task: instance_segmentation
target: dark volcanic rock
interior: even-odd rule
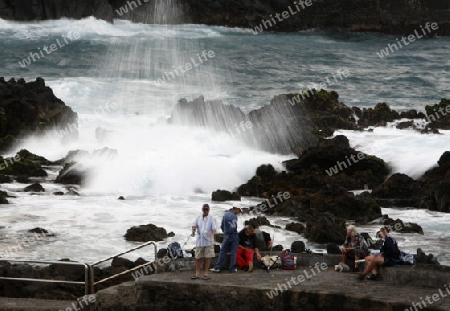
[[[327,186],[320,191],[310,196],[310,208],[315,209],[321,212],[328,212],[343,218],[354,220],[361,223],[366,223],[381,216],[381,207],[373,201],[369,200],[361,200],[355,197],[354,195],[343,188],[331,186]]]
[[[346,233],[345,219],[336,217],[332,214],[327,212],[323,213],[312,209],[310,214],[307,216],[308,220],[306,222],[305,237],[314,242],[319,243],[333,243],[337,244],[342,243],[342,238]]]
[[[141,242],[154,241],[161,241],[169,236],[168,235],[165,229],[161,227],[158,227],[152,224],[148,224],[146,225],[142,225],[133,227],[127,230],[125,237],[127,241],[137,241]]]
[[[396,128],[399,129],[406,129],[412,127],[413,127],[414,123],[413,121],[403,121],[405,122],[401,122],[396,125]]]
[[[24,191],[27,192],[45,192],[45,188],[44,190],[43,186],[38,183],[34,183],[24,188]]]
[[[235,192],[231,192],[226,190],[217,190],[212,193],[212,201],[218,201],[220,202],[232,200],[240,201],[241,199],[240,195],[239,194]]]
[[[113,10],[107,0],[80,0],[76,1],[56,0],[36,1],[32,2],[26,1],[15,1],[7,1],[2,5],[0,13],[1,18],[27,21],[34,20],[59,19],[64,17],[68,18],[79,19],[91,16],[109,21],[113,21]]]
[[[9,148],[8,142],[13,143],[15,138],[32,133],[38,133],[50,129],[61,129],[68,125],[77,123],[77,114],[73,112],[71,108],[67,106],[53,94],[53,90],[46,86],[43,78],[37,78],[35,82],[24,83],[23,79],[16,82],[13,78],[7,82],[2,78],[0,78],[0,142],[4,143],[0,148],[1,149]]]
[[[435,167],[429,170],[421,177],[419,181],[421,185],[421,207],[443,212],[450,212],[450,150],[443,153],[438,161],[438,167]]]
[[[373,108],[364,108],[361,116],[357,124],[363,127],[374,126],[385,126],[387,122],[391,122],[401,117],[397,111],[393,110],[385,103],[379,103]]]
[[[438,104],[431,106],[427,105],[425,108],[427,117],[426,116],[427,120],[431,122],[429,126],[434,129],[440,128],[438,129],[450,130],[450,99],[442,99]]]
[[[8,195],[7,192],[3,191],[0,191],[0,204],[9,204],[9,201],[7,199]]]
[[[12,183],[13,179],[9,176],[4,175],[0,175],[0,184],[5,183]]]
[[[389,218],[385,220],[383,224],[393,231],[403,233],[417,233],[424,234],[423,230],[421,226],[415,223],[404,223],[402,220],[398,219],[394,220],[390,218]]]
[[[264,216],[257,216],[256,218],[252,218],[248,220],[245,221],[244,224],[245,225],[251,224],[255,226],[255,227],[266,226],[271,226],[271,224],[269,220]]]
[[[404,174],[396,173],[390,177],[380,185],[372,191],[372,196],[382,200],[377,200],[380,204],[387,207],[389,206],[412,207],[419,207],[420,203],[420,183],[416,181],[410,177]]]
[[[45,229],[38,227],[28,230],[29,233],[39,233],[48,234],[48,231]]]
[[[16,178],[17,179],[22,178],[21,182],[22,181],[26,181],[28,177],[44,177],[48,175],[41,165],[46,165],[51,164],[51,162],[42,157],[40,157],[31,153],[26,150],[21,150],[13,157],[7,160],[0,157],[4,167],[0,172],[2,175],[25,176]]]
[[[76,169],[80,166],[74,163],[66,163],[63,168],[59,173],[55,181],[55,183],[66,184],[75,184],[82,185],[86,179],[86,175],[85,171],[80,171]]]
[[[347,137],[343,135],[338,135],[331,139],[323,139],[320,141],[319,142],[318,146],[321,147],[335,147],[346,148],[350,148],[350,146],[349,141]]]
[[[299,234],[302,234],[305,230],[305,226],[303,224],[299,223],[296,223],[292,222],[288,224],[287,224],[285,228],[287,230],[295,232]]]
[[[295,7],[291,1],[283,0],[237,1],[231,3],[227,1],[202,1],[195,0],[173,1],[168,4],[164,2],[139,0],[132,1],[124,0],[83,0],[75,1],[63,0],[29,1],[10,0],[0,2],[0,19],[31,20],[56,19],[64,17],[77,19],[93,15],[97,18],[111,21],[115,18],[120,19],[127,19],[142,23],[171,24],[188,23],[250,28],[261,27],[262,20],[269,21],[277,13],[288,11],[290,6],[295,12]],[[361,32],[372,31],[408,35],[414,33],[425,20],[436,22],[439,26],[436,32],[440,35],[450,35],[448,17],[445,13],[450,9],[447,1],[438,1],[420,0],[409,2],[398,0],[361,1],[334,0],[336,1],[312,1],[310,7],[306,4],[303,11],[271,26],[270,31],[296,31],[314,28],[321,29],[342,29]],[[431,36],[435,35],[434,30]]]

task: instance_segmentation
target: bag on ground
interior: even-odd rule
[[[178,242],[174,242],[170,244],[167,247],[168,254],[171,259],[182,258],[184,258],[182,249],[179,243]]]
[[[282,270],[295,270],[296,268],[296,260],[293,253],[289,250],[286,250],[282,255]]]

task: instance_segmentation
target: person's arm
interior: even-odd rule
[[[215,234],[217,230],[217,223],[215,218],[213,217],[212,216],[211,223],[212,221],[211,225],[212,233]]]
[[[384,257],[389,257],[387,258],[394,257],[394,245],[393,241],[391,237],[386,237],[381,249],[380,248],[380,253],[382,253]]]
[[[194,231],[198,228],[197,223],[197,219],[193,222],[192,227],[192,231]]]

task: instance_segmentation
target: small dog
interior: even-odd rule
[[[337,265],[335,265],[335,271],[342,272],[350,272],[351,270],[349,266],[342,262],[341,262]]]

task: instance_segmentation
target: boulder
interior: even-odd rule
[[[372,193],[372,197],[376,198],[378,203],[386,207],[392,206],[407,207],[420,207],[420,183],[416,181],[410,177],[404,174],[396,173],[391,176],[380,185],[373,189]]]
[[[398,119],[401,117],[397,111],[393,110],[385,103],[379,103],[373,108],[364,108],[361,116],[357,124],[363,127],[374,126],[386,126],[387,122],[392,122],[396,119]]]
[[[233,193],[229,191],[225,190],[217,190],[212,193],[212,201],[216,201],[220,202],[232,200],[240,201],[241,199],[240,195],[238,193],[234,192]]]
[[[47,165],[51,163],[44,158],[38,156],[31,153],[26,150],[21,150],[13,157],[7,160],[0,157],[0,161],[4,167],[0,172],[1,175],[5,175],[22,176],[23,180],[26,180],[26,177],[44,177],[48,175],[41,165]]]
[[[257,216],[256,218],[252,218],[248,220],[247,219],[244,223],[245,226],[249,224],[251,224],[255,226],[257,228],[261,226],[271,226],[271,224],[269,220],[264,216]]]
[[[165,229],[152,224],[145,225],[135,226],[128,229],[125,235],[125,239],[128,241],[136,241],[140,242],[157,241],[161,241],[168,237],[168,235]]]
[[[24,188],[24,191],[27,192],[45,192],[45,189],[38,183],[34,183]]]
[[[135,263],[132,261],[128,259],[121,257],[114,257],[111,263],[112,268],[113,267],[125,267],[128,269],[134,267]]]
[[[320,212],[311,208],[310,213],[307,217],[305,233],[305,237],[309,240],[316,243],[333,243],[337,244],[342,243],[342,237],[345,237],[346,231],[345,219],[337,217],[330,213],[326,212]]]
[[[295,232],[299,234],[305,233],[304,232],[305,230],[305,226],[303,224],[299,223],[290,222],[292,223],[287,224],[285,228],[287,230]]]
[[[55,178],[55,183],[64,184],[72,184],[83,185],[86,178],[86,173],[84,170],[80,170],[78,169],[80,166],[74,163],[66,163],[63,168],[59,173],[56,179]]]
[[[337,186],[328,185],[310,196],[310,208],[314,209],[320,212],[328,212],[345,219],[354,220],[360,223],[366,223],[381,216],[381,207],[372,200],[363,200],[356,197],[345,189]]]

